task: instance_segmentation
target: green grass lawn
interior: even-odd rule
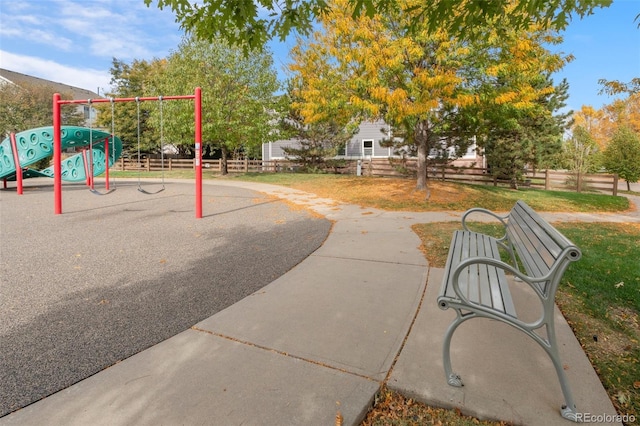
[[[557,227],[583,250],[583,258],[571,266],[565,274],[565,284],[559,292],[558,303],[574,330],[594,366],[620,414],[633,414],[636,419],[640,419],[640,241],[640,225],[603,223],[599,224],[572,224],[564,223]]]

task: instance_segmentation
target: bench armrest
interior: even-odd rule
[[[474,232],[470,229],[469,229],[466,223],[468,216],[477,213],[488,215],[497,220],[502,224],[505,229],[505,236],[499,239],[502,240],[506,237],[506,231],[507,221],[509,216],[507,215],[503,216],[499,215],[494,212],[487,209],[481,208],[473,208],[466,211],[461,218],[463,229],[466,231]]]
[[[543,282],[549,279],[551,274],[539,277],[533,277],[526,275],[511,265],[500,260],[488,257],[470,257],[457,264],[453,272],[451,284],[457,297],[466,304],[475,304],[463,295],[459,287],[459,274],[466,268],[475,264],[484,264],[499,268],[514,275],[515,277],[528,284],[535,292],[542,301],[545,297],[533,283],[538,282]]]

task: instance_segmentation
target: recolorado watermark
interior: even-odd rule
[[[636,416],[632,414],[603,414],[581,413],[576,413],[576,421],[584,423],[617,423],[634,424],[636,421]]]

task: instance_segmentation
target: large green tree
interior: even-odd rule
[[[596,173],[601,165],[598,144],[586,128],[580,125],[573,127],[571,137],[564,142],[563,149],[563,157],[562,166],[577,174]]]
[[[475,39],[482,36],[474,29],[484,27],[498,17],[505,19],[509,28],[517,31],[527,29],[532,21],[546,28],[559,30],[565,28],[573,15],[582,16],[592,14],[596,8],[609,6],[613,0],[436,0],[416,2],[412,4],[399,0],[348,0],[354,17],[365,15],[371,17],[377,13],[384,15],[401,11],[410,12],[414,19],[406,23],[406,29],[427,26],[430,32],[442,29],[450,33],[455,33],[463,39]],[[176,19],[186,31],[196,34],[199,38],[211,40],[221,37],[234,44],[243,44],[251,48],[259,48],[269,39],[277,37],[284,39],[294,30],[304,34],[311,30],[315,20],[330,11],[330,3],[326,0],[205,0],[196,2],[189,0],[143,0],[147,5],[156,4],[160,9],[169,8],[175,13]]]
[[[627,182],[627,189],[630,190],[630,183],[637,182],[640,180],[640,135],[629,127],[623,126],[617,129],[603,154],[603,162],[606,169],[611,172],[617,174]]]
[[[538,97],[530,101],[528,106],[519,108],[510,103],[498,103],[492,102],[480,108],[479,115],[482,119],[482,136],[479,140],[479,145],[483,147],[491,173],[498,178],[508,180],[513,188],[517,188],[525,169],[532,168],[548,167],[556,162],[561,155],[563,143],[563,133],[567,129],[571,112],[559,113],[565,106],[568,85],[565,80],[555,88],[548,75],[541,74],[535,77],[531,84],[540,88]],[[499,82],[496,84],[513,84],[510,82]]]
[[[219,40],[212,43],[189,37],[183,40],[176,51],[169,56],[162,71],[156,75],[153,83],[157,92],[165,94],[192,94],[196,86],[202,88],[203,149],[219,149],[222,155],[223,173],[227,173],[227,159],[232,155],[247,154],[256,150],[262,143],[275,139],[278,133],[274,131],[279,113],[276,95],[279,85],[270,52],[255,52],[245,56],[241,49]],[[186,102],[166,102],[164,106],[164,132],[168,141],[191,150],[193,143],[193,104]],[[157,120],[157,113],[153,113],[151,118]]]
[[[136,155],[138,151],[145,153],[157,153],[160,149],[158,128],[150,122],[150,113],[158,107],[148,102],[130,102],[112,104],[95,104],[99,112],[97,123],[101,127],[111,130],[113,120],[114,131],[123,143],[123,149],[132,155]],[[109,97],[130,98],[149,96],[158,96],[157,90],[151,83],[157,73],[161,71],[164,61],[156,59],[150,61],[134,59],[130,64],[113,57],[111,71],[111,92],[107,94]]]

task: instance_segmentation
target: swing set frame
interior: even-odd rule
[[[53,94],[53,122],[54,144],[53,148],[54,178],[54,213],[58,215],[62,214],[62,178],[61,174],[62,166],[62,158],[61,127],[62,123],[61,114],[61,106],[65,104],[86,104],[114,102],[168,101],[169,100],[194,100],[195,150],[195,214],[197,219],[202,218],[202,103],[201,88],[197,86],[193,95],[125,98],[103,98],[84,100],[62,100],[59,93]],[[107,163],[106,169],[107,183],[108,181],[108,170],[109,168]]]

